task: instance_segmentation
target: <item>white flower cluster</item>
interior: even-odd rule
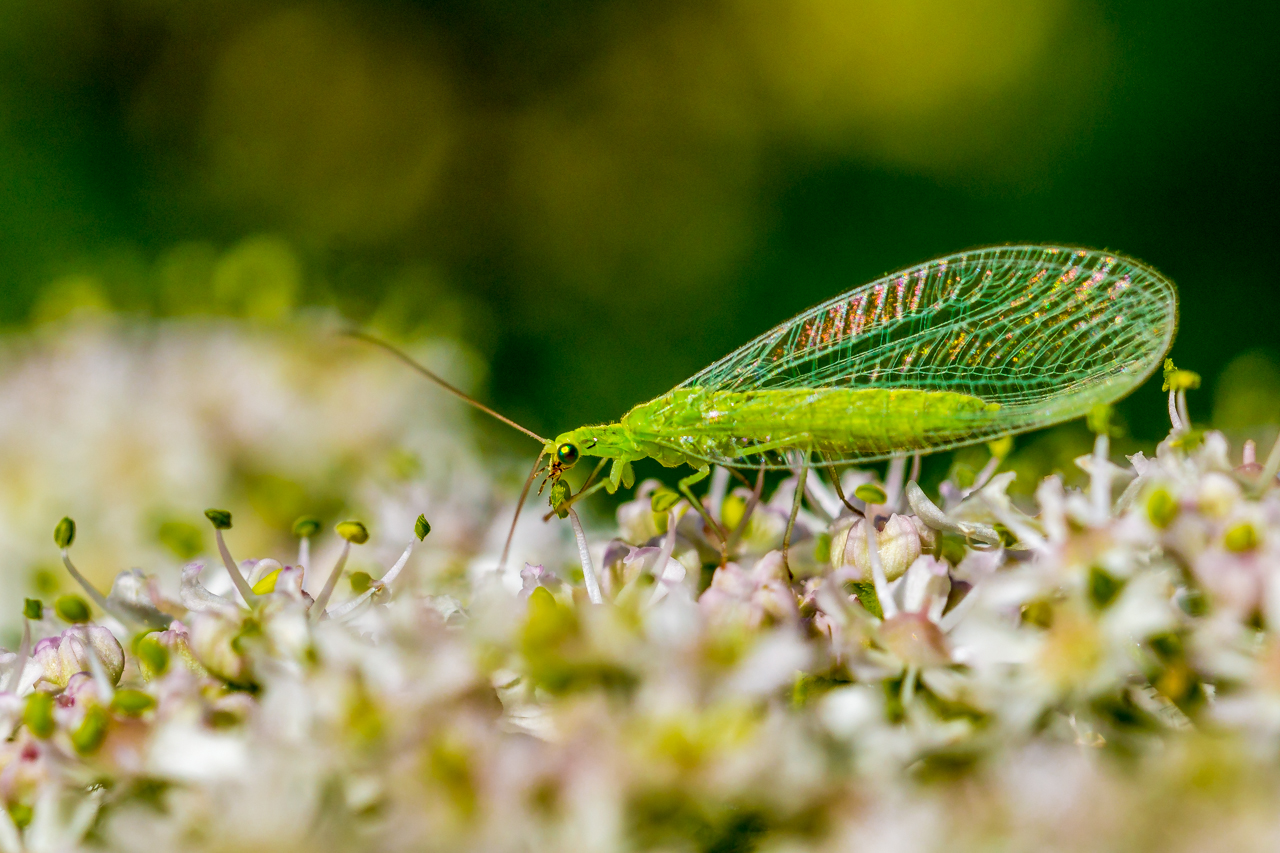
[[[1028,506],[1012,499],[996,455],[974,481],[925,494],[900,459],[885,472],[792,475],[771,491],[717,470],[698,509],[656,482],[646,482],[580,553],[564,535],[545,560],[507,575],[496,570],[491,539],[448,561],[414,546],[432,529],[410,502],[385,511],[384,543],[404,549],[387,571],[348,570],[348,556],[371,539],[362,523],[342,522],[331,554],[311,559],[319,523],[299,520],[299,552],[236,562],[230,512],[208,510],[217,557],[185,567],[175,595],[153,573],[122,571],[104,596],[72,562],[75,523],[65,518],[53,534],[66,571],[87,595],[25,602],[21,644],[0,660],[0,851],[447,850],[510,851],[961,849],[1113,850],[1276,849],[1280,825],[1273,808],[1280,772],[1280,491],[1249,445],[1236,456],[1221,433],[1193,431],[1175,390],[1171,434],[1154,452],[1114,464],[1103,422],[1093,453],[1076,460],[1090,480],[1082,491],[1047,477]],[[438,515],[429,543],[450,534]]]
[[[252,324],[194,318],[147,324],[112,317],[44,327],[0,340],[0,552],[5,556],[0,591],[7,600],[20,600],[36,574],[46,597],[56,594],[50,582],[66,582],[48,552],[48,520],[72,514],[87,532],[78,555],[85,573],[105,587],[120,568],[143,564],[172,583],[181,564],[211,547],[208,527],[194,523],[205,506],[234,503],[240,507],[238,535],[245,548],[266,553],[288,545],[288,526],[300,514],[354,512],[373,518],[393,485],[420,505],[402,524],[426,509],[459,551],[481,537],[490,511],[492,466],[482,465],[461,407],[367,344],[342,339],[338,324],[320,316],[287,324]],[[413,349],[464,388],[469,384],[466,353],[455,345],[435,343]],[[0,607],[0,628],[14,630],[18,609]]]

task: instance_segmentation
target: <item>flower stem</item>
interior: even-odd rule
[[[349,555],[351,542],[345,539],[342,551],[322,589],[311,606],[310,618],[313,623],[319,621],[323,616],[325,607],[330,599],[342,572]]]
[[[65,568],[80,585],[96,605],[106,613],[114,617],[126,626],[136,629],[141,624],[136,619],[114,607],[76,568],[69,557],[69,549],[63,548],[60,553]]]
[[[244,600],[246,604],[251,605],[256,601],[257,597],[239,570],[234,561],[225,542],[221,529],[215,527],[215,537],[220,555],[234,585]]]
[[[1184,428],[1184,424],[1177,409],[1176,393],[1172,388],[1169,392],[1168,403],[1168,411],[1173,432],[1182,432]]]
[[[649,605],[657,604],[666,594],[669,588],[666,582],[666,570],[670,562],[675,543],[678,521],[676,511],[674,507],[668,510],[668,529],[655,565],[654,572],[656,584]]]
[[[589,600],[595,604],[603,604],[603,599],[599,582],[593,567],[586,540],[580,521],[575,510],[569,509],[569,515],[578,547],[584,578]]]
[[[304,536],[299,539],[298,564],[301,568],[303,573],[302,577],[304,582],[309,571],[310,557],[310,537]]]
[[[874,521],[870,517],[863,522],[868,548],[868,556],[871,564],[873,583],[883,616],[887,619],[897,615],[898,609],[894,601],[880,557]]]

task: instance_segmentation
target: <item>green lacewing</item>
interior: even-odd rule
[[[554,503],[562,505],[568,492],[559,482],[563,472],[588,455],[613,464],[603,485],[611,491],[634,482],[633,463],[648,457],[668,467],[690,464],[696,473],[681,480],[681,491],[709,474],[711,464],[745,468],[792,468],[795,453],[824,465],[867,462],[977,443],[1074,419],[1128,394],[1156,369],[1171,343],[1177,325],[1177,300],[1173,283],[1148,266],[1116,253],[1044,245],[1024,245],[979,249],[937,258],[849,290],[771,329],[659,397],[631,409],[616,422],[581,427],[547,440],[484,407],[398,352],[392,351],[453,393],[544,443],[525,488],[525,496],[546,455]]]
[[[1177,296],[1171,281],[1140,262],[1109,252],[1033,245],[990,248],[949,255],[897,272],[843,293],[773,328],[656,399],[634,407],[615,423],[581,427],[544,443],[554,478],[584,455],[612,460],[609,489],[631,483],[630,463],[649,457],[666,466],[790,467],[785,452],[815,453],[827,464],[870,462],[908,453],[940,450],[980,442],[1073,419],[1129,393],[1155,370],[1172,342],[1177,320]]]

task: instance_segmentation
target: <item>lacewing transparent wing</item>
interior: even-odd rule
[[[868,462],[909,452],[939,450],[1051,425],[1086,415],[1096,404],[1113,402],[1131,391],[1157,369],[1172,340],[1178,315],[1173,284],[1149,267],[1115,253],[1046,246],[1017,246],[977,250],[944,257],[885,277],[831,299],[770,330],[661,397],[633,409],[622,421],[633,433],[701,459],[732,466],[781,466],[777,453],[789,450],[818,451],[829,462]]]

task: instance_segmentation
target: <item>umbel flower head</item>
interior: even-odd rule
[[[1191,381],[1172,373],[1171,433],[1153,452],[1113,460],[1107,413],[1093,416],[1094,449],[1076,460],[1084,487],[1053,474],[1020,499],[1000,445],[978,474],[924,491],[898,459],[884,471],[858,470],[730,489],[728,476],[714,475],[699,507],[656,482],[642,483],[610,527],[594,527],[566,512],[574,536],[509,578],[479,545],[470,566],[430,544],[453,525],[388,502],[392,526],[301,517],[292,527],[299,551],[236,562],[236,513],[219,507],[206,513],[220,566],[186,565],[175,594],[147,570],[122,571],[105,595],[76,568],[77,529],[69,518],[55,525],[54,545],[79,593],[23,604],[19,647],[0,656],[0,849],[219,850],[231,849],[456,850],[856,849],[893,843],[906,849],[1105,849],[1119,836],[1138,849],[1228,833],[1239,848],[1270,849],[1271,793],[1280,789],[1280,488],[1253,448],[1233,449],[1221,433],[1192,430],[1185,397]],[[385,572],[365,555],[400,550]]]

